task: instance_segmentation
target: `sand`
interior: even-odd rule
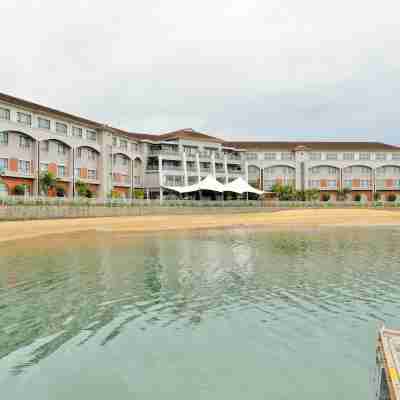
[[[289,229],[306,228],[315,228],[329,226],[373,226],[400,225],[400,213],[394,211],[363,209],[298,209],[264,213],[231,214],[209,215],[181,215],[159,216],[120,217],[44,220],[5,222],[0,222],[0,242],[22,239],[30,239],[48,235],[52,236],[71,233],[86,232],[143,232],[175,230],[184,230],[214,228],[245,227],[265,227]]]

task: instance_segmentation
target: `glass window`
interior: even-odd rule
[[[57,170],[57,176],[60,177],[65,177],[65,166],[62,165],[58,165]]]
[[[87,150],[88,159],[91,160],[96,160],[97,158],[97,154],[94,150],[90,149]]]
[[[276,160],[276,153],[269,152],[264,154],[264,159],[267,160],[271,161]]]
[[[67,125],[63,123],[57,122],[56,123],[56,132],[66,136],[68,131]]]
[[[249,160],[257,160],[258,158],[258,157],[257,153],[247,153],[246,157],[248,161]]]
[[[5,108],[0,108],[0,119],[6,120],[10,120],[10,110]]]
[[[87,140],[89,141],[96,142],[97,140],[97,132],[92,130],[87,130],[86,132]]]
[[[328,187],[331,188],[336,188],[337,182],[336,180],[328,180]]]
[[[386,159],[386,153],[376,153],[375,158],[377,159],[375,160],[381,161],[385,161]]]
[[[40,163],[40,172],[48,172],[48,166],[50,166],[46,163]]]
[[[128,144],[127,140],[121,139],[120,140],[120,148],[123,150],[127,150]]]
[[[72,129],[72,135],[77,138],[80,138],[80,140],[83,136],[83,132],[82,128],[73,126]]]
[[[311,169],[311,173],[314,174],[319,174],[320,172],[320,167],[314,167],[312,168]]]
[[[328,167],[328,174],[331,175],[336,175],[338,170],[336,168],[332,167]]]
[[[343,160],[347,161],[351,161],[355,159],[355,154],[351,152],[345,152],[347,153],[343,153]]]
[[[322,153],[318,152],[314,152],[310,153],[310,160],[314,161],[318,161],[322,159]]]
[[[19,147],[21,148],[30,149],[32,141],[29,137],[23,135],[19,135]]]
[[[352,167],[347,167],[343,169],[344,173],[349,174],[353,173],[352,172]]]
[[[41,141],[40,144],[40,151],[44,152],[48,152],[49,150],[49,141],[47,140],[43,141]]]
[[[369,186],[369,180],[361,180],[360,183],[360,187],[363,188],[368,188]]]
[[[64,156],[67,152],[67,146],[65,146],[65,145],[61,143],[57,143],[57,150],[58,154],[64,154]]]
[[[0,132],[0,145],[8,145],[8,132]]]
[[[367,161],[371,159],[371,154],[367,152],[363,152],[359,153],[359,159],[365,161]]]
[[[50,128],[50,121],[51,120],[40,117],[38,119],[38,127],[40,128],[49,130]]]
[[[82,159],[82,157],[84,152],[83,150],[85,149],[79,148],[78,148],[76,152],[76,155],[77,159]]]
[[[3,171],[7,170],[8,168],[8,159],[6,158],[0,158],[0,172]]]
[[[283,152],[281,155],[281,159],[284,160],[288,161],[293,159],[293,153],[289,152]]]
[[[22,124],[29,126],[31,126],[32,119],[30,114],[19,112],[17,112],[17,121]]]
[[[352,180],[344,180],[344,186],[347,188],[352,188]]]
[[[112,143],[115,148],[118,144],[118,140],[117,137],[114,136],[112,142]]]
[[[400,152],[398,153],[392,153],[392,160],[396,160],[399,161],[400,159]],[[1,139],[0,141],[1,143]]]
[[[89,171],[88,169],[88,179],[92,180],[96,180],[97,178],[97,170],[90,169]]]
[[[338,160],[338,154],[336,153],[326,153],[326,159],[332,161]]]
[[[361,167],[361,173],[364,174],[370,174],[371,171],[370,168],[366,167]]]
[[[18,163],[18,172],[23,174],[28,175],[30,172],[30,163],[29,161],[19,160]]]
[[[74,172],[74,176],[75,178],[79,178],[80,176],[80,168],[75,168]]]

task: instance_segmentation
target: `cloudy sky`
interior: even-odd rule
[[[228,138],[245,139],[283,139],[336,138],[382,140],[400,144],[400,0],[338,0],[332,1],[310,0],[144,0],[67,0],[0,0],[1,24],[0,91],[136,132],[163,132],[186,127]]]

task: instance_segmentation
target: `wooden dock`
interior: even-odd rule
[[[400,400],[400,334],[400,330],[391,330],[383,327],[379,333],[376,356],[377,370],[377,387],[376,400]]]

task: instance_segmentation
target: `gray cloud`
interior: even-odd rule
[[[156,132],[188,127],[231,138],[260,138],[289,139],[333,137],[375,139],[398,144],[400,86],[400,26],[397,20],[400,10],[399,1],[386,0],[384,4],[371,0],[323,2],[317,0],[213,1],[149,0],[145,2],[78,0],[59,2],[48,0],[2,0],[0,5],[2,46],[0,85],[2,91],[55,107],[133,131]]]

